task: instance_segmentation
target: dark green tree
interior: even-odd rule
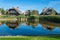
[[[38,10],[32,10],[31,15],[38,15],[39,14]]]
[[[0,8],[1,13],[4,15],[5,14],[5,10],[2,8]]]

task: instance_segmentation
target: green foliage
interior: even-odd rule
[[[56,16],[43,16],[41,17],[40,15],[39,20],[46,21],[54,22],[59,23],[60,23],[60,17]]]
[[[5,10],[2,8],[0,8],[1,13],[4,15],[5,14]]]
[[[38,10],[32,10],[31,15],[38,15],[39,14]]]
[[[39,14],[38,10],[28,10],[27,16],[32,16],[30,15],[34,16],[32,15],[38,15]]]
[[[27,16],[30,16],[31,14],[30,10],[28,10],[28,12]]]
[[[33,22],[34,24],[35,20],[35,17],[33,16],[29,16],[31,17],[27,18],[28,22]]]

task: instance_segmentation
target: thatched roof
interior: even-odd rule
[[[10,8],[8,11],[13,9],[14,10],[20,14],[23,13],[18,9],[20,8]]]

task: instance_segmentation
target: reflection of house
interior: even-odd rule
[[[54,26],[43,24],[42,24],[44,28],[44,29],[53,30],[54,28]]]
[[[20,15],[21,14],[21,10],[20,12],[18,7],[16,8],[11,8],[8,10],[8,14],[6,15]]]
[[[42,11],[41,15],[57,15],[57,12],[52,8],[44,8]]]
[[[7,22],[5,23],[9,26],[8,27],[13,29],[18,27],[19,23],[20,22],[15,21],[13,22]]]

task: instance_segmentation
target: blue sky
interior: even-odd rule
[[[8,9],[12,7],[19,7],[22,12],[23,10],[23,12],[29,9],[32,10],[30,9],[34,10],[32,9],[38,10],[41,14],[41,12],[44,7],[48,7],[46,8],[50,7],[54,8],[57,12],[60,12],[60,0],[0,0],[0,8]]]

